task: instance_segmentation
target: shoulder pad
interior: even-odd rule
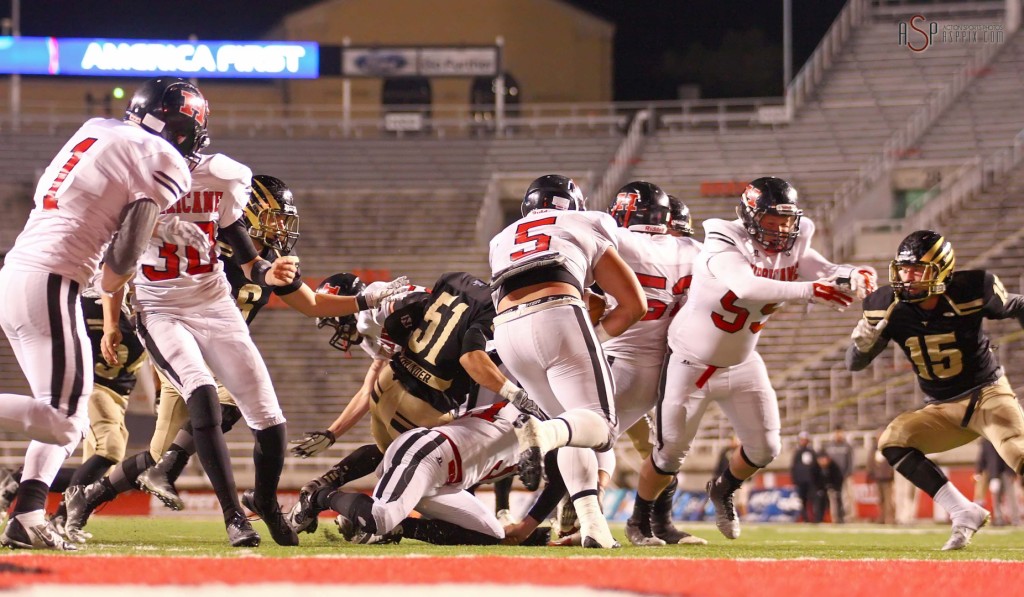
[[[227,181],[238,181],[246,186],[250,185],[252,174],[251,169],[243,164],[223,154],[212,154],[208,162],[208,169],[210,174],[219,179]]]
[[[893,290],[891,286],[886,285],[874,291],[863,300],[863,311],[864,317],[872,324],[876,324],[884,318],[887,312],[896,300]]]
[[[984,307],[988,300],[994,294],[994,285],[996,278],[984,270],[967,270],[954,272],[946,288],[945,294],[957,313],[965,315],[975,312]]]

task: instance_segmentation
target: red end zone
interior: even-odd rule
[[[946,594],[1013,594],[1024,582],[1024,567],[1018,563],[977,561],[949,562],[907,561],[836,561],[814,560],[761,561],[569,557],[553,558],[473,556],[453,558],[411,557],[353,558],[208,558],[61,556],[18,555],[0,557],[0,588],[5,589],[35,584],[118,584],[169,585],[291,583],[355,585],[382,584],[423,585],[445,583],[463,583],[503,585],[582,586],[652,594],[737,595],[778,595],[811,597]]]

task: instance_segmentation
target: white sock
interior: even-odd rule
[[[570,496],[589,490],[595,490],[597,486],[597,460],[593,450],[580,448],[568,448],[559,450],[557,454],[558,467],[568,492]]]
[[[934,502],[948,512],[952,519],[956,519],[960,514],[971,510],[972,502],[965,497],[951,482],[947,481],[938,491],[934,498]]]
[[[40,509],[19,514],[14,517],[26,529],[33,526],[37,526],[46,522],[44,510]]]

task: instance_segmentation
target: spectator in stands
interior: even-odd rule
[[[1016,483],[1016,476],[1012,468],[1007,465],[999,455],[992,443],[986,439],[982,437],[976,468],[976,477],[977,481],[974,503],[984,506],[986,488],[992,497],[994,524],[998,526],[1011,525],[1016,526],[1020,524],[1020,514],[1017,500]]]
[[[825,444],[824,451],[829,457],[832,462],[836,464],[842,476],[842,482],[839,490],[831,494],[833,498],[831,508],[833,522],[841,524],[846,521],[846,509],[855,507],[849,485],[854,466],[854,455],[853,448],[846,439],[842,426],[836,426],[832,440]]]
[[[820,476],[820,481],[817,494],[817,523],[822,521],[825,513],[829,508],[830,502],[833,507],[831,511],[831,522],[836,523],[842,523],[842,500],[841,495],[844,479],[841,468],[828,454],[823,452],[817,455],[817,464]]]
[[[894,470],[878,449],[878,437],[873,437],[871,447],[866,456],[867,476],[868,481],[876,484],[879,502],[879,516],[878,523],[889,525],[896,523],[896,514],[894,498]]]
[[[821,474],[817,461],[817,455],[812,447],[809,434],[805,431],[800,431],[798,438],[798,447],[793,456],[791,467],[792,480],[801,503],[801,508],[798,520],[805,522],[821,522],[821,513],[815,502],[815,498],[818,494]]]

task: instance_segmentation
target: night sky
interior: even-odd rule
[[[778,96],[782,91],[782,0],[566,0],[572,4],[615,23],[615,99],[620,101],[662,99],[675,99],[680,84],[699,84],[703,97]],[[111,2],[107,0],[22,0],[21,34],[31,36],[86,37],[115,37],[185,39],[192,33],[203,39],[260,39],[284,14],[314,4],[318,0],[137,0],[133,2]],[[794,74],[814,49],[845,0],[814,0],[810,2],[794,1]],[[10,0],[0,0],[0,14],[10,15]]]

